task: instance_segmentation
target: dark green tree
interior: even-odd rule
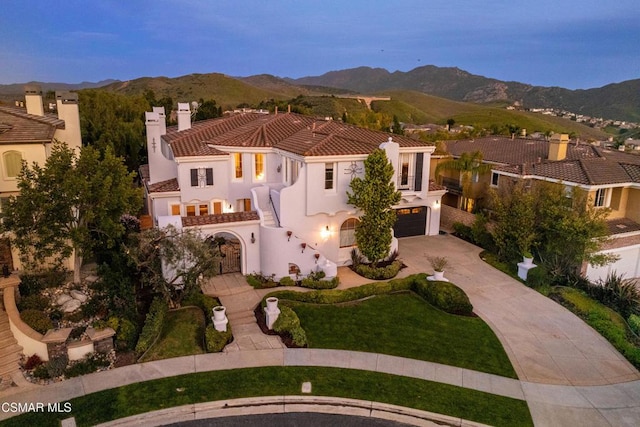
[[[70,256],[74,256],[74,282],[80,283],[80,271],[84,259],[97,245],[111,247],[125,230],[119,218],[126,213],[137,213],[142,203],[142,192],[133,185],[134,173],[129,173],[123,163],[122,159],[115,156],[111,147],[106,147],[103,155],[92,147],[83,147],[78,155],[64,143],[56,142],[44,166],[24,164],[18,179],[19,196],[12,196],[5,207],[3,229],[11,233],[13,242],[20,252],[23,263],[30,269],[38,269],[49,259],[57,263]]]
[[[152,108],[144,96],[128,96],[102,90],[79,90],[79,109],[83,144],[91,146],[103,152],[110,146],[115,155],[124,158],[129,171],[137,171],[146,156],[144,130],[145,130],[144,113]],[[169,109],[167,115],[171,114]]]
[[[209,100],[205,101],[201,98],[199,102],[199,105],[195,115],[195,121],[204,120],[218,117],[220,116],[218,107],[215,100]]]
[[[359,224],[355,231],[356,239],[360,251],[371,263],[376,263],[388,256],[392,239],[391,229],[396,222],[396,212],[391,208],[401,200],[401,193],[395,189],[392,179],[394,171],[392,164],[389,162],[383,149],[377,149],[368,156],[364,163],[365,169],[365,175],[364,179],[357,177],[352,180],[350,186],[351,192],[347,191],[348,203],[359,209],[362,213]]]
[[[133,237],[127,251],[133,263],[141,273],[144,285],[151,287],[155,292],[162,295],[170,307],[179,307],[183,297],[198,288],[199,280],[213,277],[218,272],[219,260],[218,252],[214,251],[210,243],[203,238],[197,230],[191,229],[177,229],[171,225],[163,229],[155,228],[145,230]]]

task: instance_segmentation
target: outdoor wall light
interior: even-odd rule
[[[254,244],[256,239],[255,238],[253,231],[251,234],[251,243]]]
[[[319,253],[316,253],[314,254],[315,260],[316,265],[320,256],[320,254]]]
[[[307,245],[306,243],[301,243],[302,251],[303,254],[304,252],[304,251]]]
[[[286,232],[288,239],[289,242],[292,235],[292,231],[288,231]]]
[[[323,239],[327,239],[330,235],[331,233],[328,225],[326,225],[325,230],[324,228],[321,232],[321,236]]]

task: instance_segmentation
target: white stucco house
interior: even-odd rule
[[[56,92],[56,114],[45,113],[41,88],[36,85],[26,85],[25,90],[25,102],[17,101],[15,106],[0,106],[0,208],[4,200],[13,195],[18,195],[17,178],[24,160],[30,165],[35,162],[40,165],[44,165],[51,152],[51,147],[55,141],[66,142],[69,147],[78,150],[82,147],[78,99],[78,94],[69,92]],[[9,242],[4,236],[0,240],[0,265],[7,265],[12,269],[20,269],[19,257],[17,252],[10,249]],[[73,270],[73,257],[67,260],[65,267]]]
[[[355,244],[354,232],[359,214],[347,201],[346,193],[353,177],[364,176],[364,159],[376,148],[382,147],[395,168],[394,181],[402,194],[402,200],[396,207],[398,220],[394,229],[395,237],[439,234],[441,196],[447,190],[429,183],[430,157],[435,147],[431,144],[405,137],[376,132],[337,122],[290,113],[239,112],[220,118],[191,123],[189,104],[179,103],[178,108],[178,126],[166,129],[163,108],[154,107],[152,112],[146,112],[147,144],[149,164],[142,167],[141,172],[146,191],[147,208],[155,226],[197,227],[203,233],[216,239],[225,257],[220,268],[222,273],[236,271],[246,274],[257,272],[278,278],[322,270],[330,277],[335,276],[337,267],[350,262],[350,253]]]

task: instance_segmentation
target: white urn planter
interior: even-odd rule
[[[434,279],[434,280],[438,281],[442,281],[444,278],[444,271],[434,271],[433,275]]]
[[[277,319],[280,313],[280,309],[278,307],[278,298],[274,297],[270,297],[266,299],[266,307],[264,308],[265,314],[265,319],[266,325],[269,330],[273,330],[273,325]]]
[[[267,309],[268,311],[272,311],[278,308],[278,298],[274,297],[270,297],[266,299]]]
[[[523,259],[522,263],[527,266],[533,265],[533,257],[528,257],[523,255]]]
[[[213,308],[214,321],[215,320],[219,320],[217,321],[223,320],[226,316],[226,308],[223,306],[217,306]]]
[[[227,328],[228,320],[226,316],[226,307],[222,306],[217,306],[212,309],[213,313],[213,319],[214,328],[218,331],[222,332],[226,332]]]

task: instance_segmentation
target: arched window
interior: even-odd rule
[[[357,245],[355,234],[355,230],[360,221],[356,218],[350,218],[343,222],[340,228],[340,247],[349,247]]]
[[[20,172],[22,165],[22,154],[17,151],[8,151],[3,154],[3,158],[6,177],[13,178],[17,177]]]

